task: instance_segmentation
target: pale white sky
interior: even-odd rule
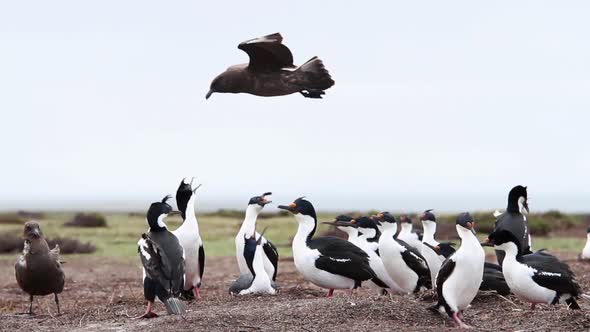
[[[417,210],[427,208],[449,211],[504,207],[507,191],[515,184],[529,185],[532,210],[555,208],[573,211],[590,210],[590,158],[589,145],[590,101],[590,3],[583,1],[406,1],[360,2],[344,4],[302,0],[283,9],[274,1],[211,2],[193,1],[135,1],[6,1],[0,3],[0,89],[2,163],[0,209],[31,208],[141,208],[166,193],[174,191],[182,176],[195,175],[203,185],[200,202],[207,208],[244,206],[250,196],[271,190],[279,204],[306,194],[318,209],[365,209]],[[215,94],[206,102],[204,96],[212,79],[231,64],[247,62],[247,55],[236,48],[240,41],[280,31],[299,65],[317,54],[325,63],[337,83],[322,100],[310,100],[298,95],[276,98]]]

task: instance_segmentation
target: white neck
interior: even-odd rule
[[[461,239],[461,247],[470,248],[477,247],[481,247],[481,245],[479,241],[473,232],[459,225],[456,225],[456,229],[458,234]]]
[[[521,196],[520,198],[519,196],[518,202],[519,210],[521,214],[526,214],[527,212],[527,211],[524,207],[525,198]]]
[[[356,240],[358,237],[358,232],[355,228],[351,227],[341,226],[337,226],[338,229],[344,232],[348,235],[348,241],[352,242]]]
[[[436,242],[434,238],[436,231],[436,222],[429,220],[424,220],[422,221],[423,229],[423,242],[430,244],[434,243]]]
[[[392,239],[395,234],[397,231],[397,225],[394,223],[385,222],[381,224],[383,225],[383,231],[381,235],[380,239]]]
[[[249,204],[246,210],[245,217],[240,229],[240,233],[248,235],[252,235],[255,231],[257,218],[262,209],[259,205],[255,204]]]
[[[401,223],[401,227],[400,234],[410,234],[412,231],[412,225],[411,223],[407,223],[403,222],[405,223]]]
[[[193,225],[198,228],[198,224],[197,219],[195,213],[195,207],[196,195],[193,193],[188,201],[185,213],[185,219],[182,224]]]
[[[359,236],[359,240],[360,239],[367,241],[369,240],[367,239],[374,238],[376,235],[376,231],[373,229],[368,228],[364,228],[360,230],[359,231],[363,234]]]
[[[302,244],[306,246],[307,237],[308,237],[315,227],[315,220],[311,216],[303,215],[299,213],[294,216],[299,223],[297,232],[293,240],[293,248],[295,252],[296,245],[300,245]]]
[[[508,262],[508,264],[516,262],[516,256],[518,252],[518,248],[516,246],[513,242],[509,242],[503,244],[499,246],[495,246],[496,249],[499,249],[504,251],[505,253],[505,257],[502,264],[503,268]]]

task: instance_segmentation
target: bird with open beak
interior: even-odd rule
[[[54,294],[54,298],[57,308],[58,314],[61,314],[58,295],[63,291],[65,282],[65,276],[59,260],[59,247],[57,246],[51,251],[42,233],[39,224],[33,221],[28,221],[24,227],[24,249],[22,254],[18,259],[15,265],[15,272],[17,283],[22,290],[29,294],[29,314],[33,314],[32,306],[34,296],[42,296],[50,294]]]

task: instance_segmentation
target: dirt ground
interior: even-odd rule
[[[13,261],[0,260],[0,331],[233,331],[421,331],[437,331],[454,328],[448,317],[427,311],[433,300],[410,296],[376,297],[376,291],[366,286],[357,292],[352,306],[344,291],[337,292],[334,298],[324,298],[324,291],[304,281],[295,269],[291,259],[281,260],[279,267],[279,282],[281,289],[278,295],[233,297],[226,293],[229,285],[237,275],[234,257],[212,258],[207,261],[202,300],[189,304],[189,312],[183,317],[166,315],[163,305],[158,304],[156,310],[163,316],[147,320],[133,320],[145,309],[142,294],[140,264],[115,262],[104,258],[70,258],[64,266],[67,275],[66,288],[61,295],[62,315],[55,316],[56,309],[51,296],[36,299],[34,308],[37,314],[32,317],[17,314],[27,309],[27,298],[18,287],[14,279]],[[590,303],[580,300],[582,311],[571,311],[562,306],[538,306],[534,312],[514,297],[502,298],[494,294],[480,294],[465,314],[465,320],[478,330],[501,331],[525,330],[534,331],[573,331],[590,329]],[[576,262],[573,255],[560,255],[571,264],[584,290],[590,289],[590,264]]]

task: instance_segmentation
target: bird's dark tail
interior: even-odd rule
[[[184,303],[178,298],[174,297],[171,297],[164,302],[168,314],[182,315],[186,313],[186,307]]]
[[[321,98],[325,90],[331,87],[335,84],[329,73],[324,66],[323,62],[318,57],[313,57],[296,70],[302,75],[304,89],[307,93],[302,93],[304,96],[312,98]]]

